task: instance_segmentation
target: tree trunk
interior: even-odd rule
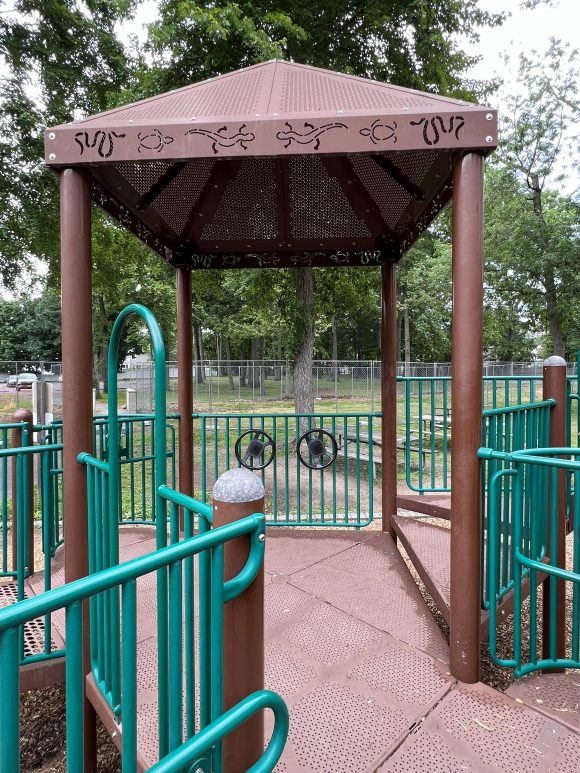
[[[396,341],[397,339],[396,349],[397,355],[396,353],[397,363],[401,362],[402,358],[402,342],[401,338],[402,334],[402,316],[400,312],[397,314],[396,329]]]
[[[409,306],[405,305],[404,310],[404,328],[405,350],[405,375],[410,376],[411,345],[410,338],[410,331],[409,314],[408,307]]]
[[[257,338],[251,338],[251,358],[252,362],[251,369],[251,383],[253,389],[260,388],[260,369],[256,364],[260,357],[260,340]]]
[[[314,339],[313,301],[314,289],[314,277],[312,268],[307,267],[293,268],[296,292],[296,303],[299,316],[298,344],[293,373],[295,400],[295,409],[297,413],[313,413],[314,401],[312,378]]]
[[[229,337],[226,337],[225,344],[226,342],[226,355],[228,362],[227,370],[228,380],[228,384],[230,391],[234,391],[235,387],[234,384],[232,368],[231,342]]]
[[[337,329],[337,325],[336,316],[334,313],[332,316],[332,360],[336,363],[338,359],[338,352]]]
[[[204,382],[202,360],[202,354],[200,351],[200,345],[199,326],[194,324],[193,329],[194,350],[195,370],[195,383],[200,384]]]

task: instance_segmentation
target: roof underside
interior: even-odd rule
[[[57,168],[73,166],[87,169],[92,177],[92,196],[96,202],[171,263],[203,268],[320,265],[371,265],[386,259],[399,259],[450,199],[453,158],[469,149],[487,153],[497,144],[497,114],[486,108],[362,79],[284,62],[270,62],[46,131],[46,163]]]

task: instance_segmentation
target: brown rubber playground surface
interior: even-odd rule
[[[553,675],[546,681],[534,677],[514,684],[506,695],[484,685],[462,686],[451,677],[448,664],[448,646],[391,537],[372,531],[270,529],[268,533],[265,565],[266,687],[281,693],[290,711],[290,736],[282,759],[276,769],[281,773],[348,773],[355,771],[552,771],[576,773],[580,751],[580,680],[573,675]],[[152,616],[151,593],[139,593],[139,633],[139,746],[144,767],[155,762],[156,734],[156,664],[155,639],[147,622]],[[150,529],[125,528],[121,532],[121,561],[149,552],[154,546]],[[53,569],[53,587],[64,581],[57,561]],[[34,576],[28,592],[41,591],[42,575]]]

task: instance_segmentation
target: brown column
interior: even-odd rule
[[[264,569],[262,565],[257,577],[243,594],[224,605],[223,686],[224,709],[227,710],[253,692],[264,688]],[[248,470],[235,468],[221,475],[215,483],[213,491],[213,511],[214,527],[218,527],[252,514],[264,512],[264,488],[260,479]],[[229,735],[223,742],[223,769],[229,773],[245,773],[261,756],[264,746],[264,721],[262,711]],[[226,543],[224,551],[224,580],[232,579],[243,568],[249,555],[250,543],[249,536]]]
[[[382,530],[395,536],[392,526],[392,517],[396,512],[397,480],[397,456],[396,419],[397,415],[396,354],[396,264],[392,261],[385,261],[381,267],[382,302],[381,307],[381,400],[382,422],[382,443],[381,447],[382,463]]]
[[[86,469],[76,460],[79,452],[92,452],[92,308],[91,285],[91,224],[90,181],[87,173],[68,168],[62,171],[60,180],[61,190],[61,298],[62,328],[63,406],[63,493],[65,548],[65,579],[67,583],[88,574],[87,498]],[[96,771],[95,716],[92,707],[85,701],[85,771]],[[88,622],[88,605],[84,606],[84,673],[90,672]]]
[[[478,681],[480,672],[480,625],[481,621],[480,576],[481,509],[480,498],[480,468],[477,452],[481,444],[482,402],[483,240],[483,157],[476,153],[469,153],[456,161],[453,179],[453,270],[452,377],[452,428],[451,510],[450,645],[451,671],[461,681],[471,683]]]
[[[543,399],[556,399],[556,404],[551,408],[550,419],[549,443],[552,448],[567,447],[567,376],[566,361],[558,356],[551,356],[543,362]],[[549,611],[552,603],[556,603],[557,611],[556,658],[566,658],[566,608],[565,583],[560,581],[556,586],[556,599],[553,598],[549,579],[543,582],[543,628],[542,649],[544,658],[550,658],[549,639]],[[557,515],[558,520],[557,543],[554,547],[549,543],[548,550],[551,557],[555,550],[558,567],[566,568],[566,505],[565,474],[562,469],[558,474]],[[551,522],[548,522],[548,540],[550,540]],[[555,517],[550,509],[550,517]]]
[[[193,496],[193,426],[192,422],[193,400],[192,375],[193,359],[191,276],[191,269],[187,266],[178,266],[176,270],[177,339],[178,373],[178,410],[180,415],[179,424],[179,490],[188,496]]]
[[[29,454],[26,461],[28,468],[28,511],[24,516],[28,521],[28,567],[30,574],[34,574],[34,489],[33,468],[34,460],[32,454]],[[13,569],[17,572],[18,564],[18,533],[16,516],[17,510],[17,499],[18,487],[16,458],[12,458],[12,543]],[[29,410],[20,408],[15,411],[11,418],[12,423],[28,423],[28,445],[33,445],[33,413]],[[23,439],[23,430],[15,427],[11,432],[11,448],[17,448],[22,447]]]

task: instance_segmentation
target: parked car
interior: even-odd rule
[[[32,384],[38,381],[37,375],[33,373],[25,373],[19,375],[17,381],[16,387],[17,391],[24,389],[32,389]]]
[[[18,376],[16,375],[13,375],[9,376],[6,383],[8,388],[9,387],[15,387],[17,386]]]

